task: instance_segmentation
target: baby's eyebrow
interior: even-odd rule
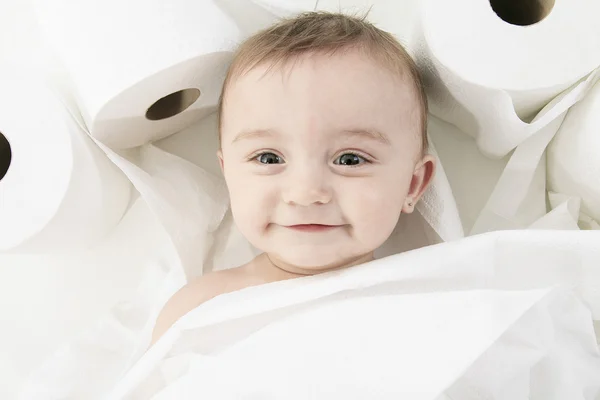
[[[365,138],[377,141],[384,144],[389,145],[391,144],[389,139],[387,135],[375,129],[370,129],[356,128],[354,129],[344,129],[341,133],[349,137]]]
[[[348,138],[360,138],[374,140],[386,145],[391,145],[390,141],[387,135],[375,129],[354,128],[352,129],[343,129],[340,133]],[[236,135],[232,142],[233,143],[246,139],[255,139],[278,136],[278,132],[271,129],[251,129],[242,131]]]
[[[250,130],[244,130],[238,133],[233,140],[232,143],[234,143],[244,139],[254,139],[277,136],[276,132],[270,129],[252,129]]]

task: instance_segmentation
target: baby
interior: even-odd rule
[[[206,275],[188,284],[172,297],[159,315],[152,338],[153,344],[180,317],[215,296],[252,286],[344,268],[371,261],[375,250],[389,238],[402,213],[411,213],[431,180],[435,169],[435,159],[427,153],[426,117],[427,103],[417,68],[403,47],[389,34],[378,29],[363,19],[331,13],[311,12],[282,22],[251,37],[240,46],[228,71],[219,105],[220,163],[230,195],[232,215],[240,231],[262,254],[243,266]]]

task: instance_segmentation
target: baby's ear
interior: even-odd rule
[[[426,155],[416,164],[411,181],[410,188],[405,200],[402,210],[403,213],[412,213],[414,210],[417,203],[420,199],[429,185],[431,184],[436,170],[436,158],[431,155]]]
[[[221,149],[220,148],[217,152],[217,156],[219,160],[219,164],[221,169],[221,172],[224,173],[224,167],[223,154]]]

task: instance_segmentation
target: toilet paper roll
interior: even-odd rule
[[[34,8],[46,39],[56,52],[69,73],[77,100],[88,129],[93,136],[112,148],[131,148],[175,133],[213,111],[219,97],[223,80],[235,46],[247,35],[273,21],[275,17],[271,13],[250,1],[236,2],[229,0],[174,0],[170,1],[120,0],[34,0]]]
[[[103,143],[89,134],[80,110],[72,94],[67,72],[62,64],[49,53],[44,60],[53,72],[44,77],[47,82],[60,97],[66,108],[79,127],[127,177],[136,189],[135,195],[139,195],[164,228],[177,252],[178,262],[170,266],[177,269],[180,264],[186,277],[190,279],[203,273],[213,241],[213,234],[220,225],[229,205],[226,188],[223,179],[209,172],[187,160],[162,149],[151,143],[129,149],[113,149]],[[206,149],[200,150],[207,142],[200,140],[190,144],[199,147],[198,151],[205,153]]]
[[[423,3],[418,27],[411,46],[424,75],[433,114],[453,124],[476,139],[480,150],[489,156],[502,157],[538,131],[581,98],[566,97],[542,118],[531,122],[547,103],[586,77],[600,65],[600,28],[597,17],[600,13],[600,2],[593,0],[487,0],[428,0]]]
[[[556,192],[578,197],[582,199],[581,208],[582,212],[594,219],[600,221],[600,83],[597,83],[587,97],[569,110],[562,125],[548,149],[548,185],[550,189]]]
[[[130,183],[122,173],[78,126],[52,91],[29,76],[20,76],[11,72],[3,72],[0,76],[0,133],[2,167],[0,183],[0,252],[49,252],[78,251],[97,242],[117,224],[126,210],[130,197]]]

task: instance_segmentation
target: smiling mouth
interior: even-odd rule
[[[299,225],[295,225],[287,226],[287,228],[288,228],[299,231],[308,232],[321,232],[334,229],[340,227],[337,225],[333,225],[311,224],[297,224]]]

